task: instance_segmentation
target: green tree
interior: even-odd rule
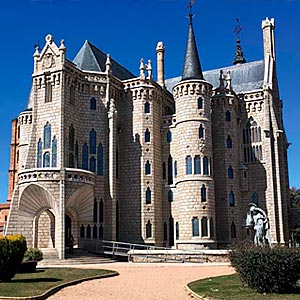
[[[291,207],[294,208],[300,208],[300,188],[293,187],[291,188],[290,189],[290,195]]]

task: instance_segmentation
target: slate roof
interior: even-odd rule
[[[186,47],[185,57],[183,71],[182,76],[182,80],[193,79],[203,79],[202,69],[201,66],[198,52],[192,24],[192,17],[190,20],[188,36]]]
[[[225,74],[229,69],[231,73],[233,91],[234,90],[237,93],[241,93],[259,89],[261,89],[263,85],[264,75],[264,60],[255,61],[243,64],[216,69],[203,72],[204,79],[212,84],[214,88],[219,87],[219,82],[220,70],[223,70]],[[172,89],[182,78],[181,76],[173,78],[167,79],[165,82],[167,89],[172,93]]]
[[[87,40],[74,58],[73,63],[75,63],[79,69],[86,71],[90,71],[105,72],[106,67],[105,65],[107,57],[105,53],[104,53],[88,41]],[[124,80],[137,77],[129,71],[111,58],[111,64],[112,74],[120,80]]]

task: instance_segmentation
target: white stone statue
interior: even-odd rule
[[[270,240],[268,232],[270,227],[269,222],[269,220],[264,210],[263,210],[253,203],[249,203],[249,210],[247,214],[246,223],[246,227],[251,228],[255,231],[254,241],[255,245],[260,246],[270,245]]]

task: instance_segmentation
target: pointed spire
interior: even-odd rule
[[[239,35],[243,28],[240,25],[239,20],[240,19],[236,18],[236,26],[234,30],[233,30],[236,34],[237,37],[236,42],[236,50],[235,57],[233,61],[233,65],[240,64],[246,63],[246,59],[244,57],[243,52],[241,47],[241,43]]]
[[[191,12],[189,15],[189,29],[187,42],[186,47],[185,58],[182,76],[182,80],[193,79],[204,79],[202,72],[202,70],[199,57],[195,38],[194,33],[192,21],[193,16]]]

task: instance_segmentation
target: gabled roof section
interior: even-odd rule
[[[195,38],[192,21],[192,17],[190,17],[190,20],[188,36],[186,47],[186,50],[184,64],[182,76],[182,80],[195,79],[204,79],[202,72],[202,70],[199,57]]]
[[[105,72],[107,55],[100,50],[88,41],[86,41],[75,57],[73,61],[77,66],[79,68],[84,71],[88,71]],[[137,77],[129,71],[111,58],[111,66],[112,74],[120,80],[124,80]]]
[[[263,85],[264,81],[264,61],[262,60],[252,62],[216,69],[203,72],[203,74],[206,80],[207,81],[212,84],[215,89],[220,85],[219,79],[221,69],[225,74],[228,70],[231,72],[232,84],[233,89],[235,93],[243,93],[255,90],[261,89]],[[173,87],[181,80],[181,77],[177,77],[171,78],[165,81],[167,89],[171,92]]]

